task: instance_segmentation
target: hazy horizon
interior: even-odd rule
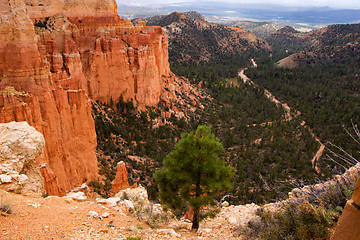
[[[225,0],[221,2],[226,5],[226,4],[233,5],[277,5],[286,7],[311,8],[311,7],[322,8],[345,9],[360,9],[360,1],[356,0],[345,0],[341,1],[333,0],[304,0],[300,1],[296,0]],[[117,4],[122,4],[129,5],[138,6],[159,7],[167,5],[179,5],[195,3],[197,5],[213,3],[218,3],[218,1],[210,0],[200,0],[202,1],[194,0],[164,0],[159,3],[150,2],[146,0],[117,0]]]

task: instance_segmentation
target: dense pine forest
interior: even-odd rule
[[[312,169],[311,160],[313,155],[317,150],[319,146],[308,130],[300,124],[301,118],[286,122],[284,118],[284,112],[282,108],[269,101],[265,96],[262,88],[258,88],[244,83],[236,77],[241,68],[250,67],[250,55],[244,56],[234,56],[219,62],[196,65],[192,64],[172,65],[172,70],[179,75],[186,73],[188,78],[203,82],[210,94],[215,100],[212,105],[216,105],[209,115],[201,118],[202,122],[212,126],[226,149],[226,156],[228,160],[237,170],[232,193],[232,201],[239,203],[246,203],[251,202],[262,203],[276,200],[286,196],[288,190],[294,187],[288,180],[303,180],[308,183],[313,183],[316,176],[321,178],[322,174],[318,174]]]

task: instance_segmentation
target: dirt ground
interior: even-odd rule
[[[122,239],[129,237],[139,237],[142,239],[228,239],[240,239],[237,237],[233,236],[233,228],[224,216],[212,220],[206,221],[199,226],[202,228],[199,232],[189,230],[192,223],[180,222],[174,220],[170,224],[156,228],[152,228],[144,222],[132,216],[125,214],[117,209],[107,205],[102,205],[91,199],[83,202],[69,201],[64,198],[53,196],[43,198],[39,196],[26,196],[10,193],[0,190],[0,196],[3,202],[11,204],[12,213],[5,216],[0,216],[0,239],[28,240],[49,239]],[[89,217],[89,211],[94,211],[102,216],[105,212],[110,215],[104,219]]]

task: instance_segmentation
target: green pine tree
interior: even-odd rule
[[[200,216],[200,208],[210,204],[216,195],[231,189],[230,179],[234,175],[235,169],[230,166],[225,166],[225,162],[218,157],[224,150],[222,145],[218,138],[212,133],[210,127],[206,126],[199,126],[195,132],[182,134],[180,141],[175,146],[175,150],[168,154],[164,160],[164,167],[155,172],[155,178],[160,190],[160,200],[166,205],[174,210],[179,210],[191,206],[194,213],[192,229],[199,229]]]

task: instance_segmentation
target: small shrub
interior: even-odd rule
[[[124,191],[120,197],[120,200],[128,200],[129,198],[126,192]]]
[[[333,223],[331,215],[323,206],[314,206],[307,202],[297,205],[292,203],[288,205],[282,210],[275,212],[267,211],[260,209],[257,213],[260,219],[249,222],[247,229],[243,229],[245,233],[249,239],[270,239],[274,240],[291,239],[297,240],[318,239],[330,239],[329,229]]]
[[[152,227],[154,228],[158,227],[162,225],[168,224],[171,217],[171,216],[170,212],[164,211],[163,209],[159,209],[159,207],[151,203],[142,201],[143,200],[139,200],[134,202],[134,210],[133,215],[139,219],[139,220],[143,220]]]
[[[112,223],[108,223],[106,226],[106,227],[111,228],[115,227],[116,226]]]
[[[1,203],[0,207],[2,215],[3,214],[11,214],[12,212],[12,207],[11,203],[10,203],[6,201],[5,202],[2,195],[1,199]]]
[[[48,29],[48,25],[49,17],[46,17],[42,20],[35,20],[35,23],[34,24],[36,27]]]
[[[139,237],[128,237],[123,240],[143,240]]]

